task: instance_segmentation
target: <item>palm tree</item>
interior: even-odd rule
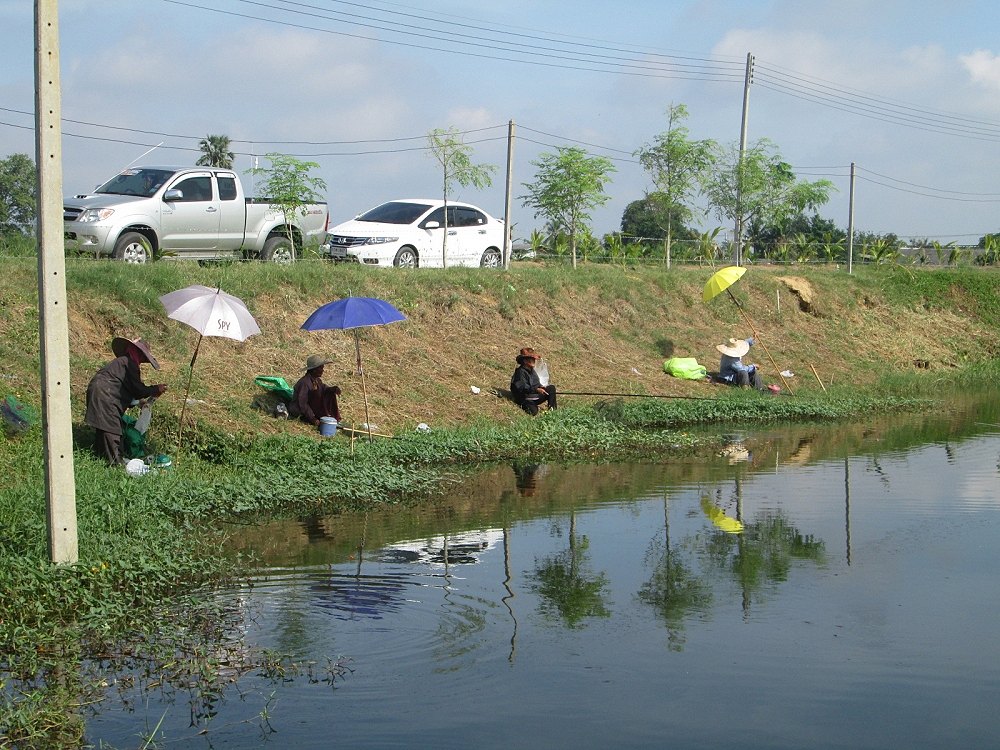
[[[233,168],[234,155],[230,148],[230,138],[225,135],[208,135],[198,143],[203,155],[195,163],[200,166],[209,166],[229,169]]]

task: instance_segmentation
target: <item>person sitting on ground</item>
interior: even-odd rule
[[[510,389],[514,400],[522,409],[533,416],[538,414],[540,406],[547,404],[550,410],[556,408],[556,387],[551,384],[543,385],[535,369],[536,361],[540,359],[539,355],[529,346],[521,349],[516,358],[517,366],[512,376]]]
[[[85,422],[96,430],[94,451],[110,465],[123,464],[122,443],[123,426],[122,417],[128,407],[141,400],[162,395],[167,389],[167,384],[145,385],[141,378],[140,364],[149,362],[156,371],[160,369],[159,363],[152,354],[147,344],[141,339],[131,340],[116,336],[110,345],[116,358],[107,364],[93,376],[87,388]]]
[[[745,340],[730,338],[727,343],[718,345],[716,349],[721,353],[719,372],[720,379],[733,385],[744,387],[752,387],[758,390],[765,390],[759,368],[756,364],[747,365],[742,362],[742,357],[748,353],[755,340],[751,337]]]
[[[318,427],[322,417],[332,417],[339,421],[341,417],[337,398],[341,393],[340,386],[329,386],[323,383],[322,378],[325,364],[332,362],[316,354],[308,356],[305,367],[306,372],[296,383],[293,390],[293,396],[288,406],[289,416],[299,418],[304,422]]]

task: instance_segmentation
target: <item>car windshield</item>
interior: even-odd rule
[[[152,197],[156,192],[173,173],[172,171],[156,169],[127,169],[122,172],[98,188],[94,193],[101,194],[132,195]]]
[[[430,205],[417,203],[394,201],[377,206],[358,217],[359,221],[384,223],[401,225],[413,223],[431,207]]]

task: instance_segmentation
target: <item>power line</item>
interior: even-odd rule
[[[542,52],[528,52],[524,50],[501,48],[504,52],[529,55],[524,58],[504,56],[460,49],[451,49],[403,40],[394,40],[393,45],[460,55],[476,58],[535,65],[554,68],[642,77],[688,80],[707,80],[723,82],[742,80],[742,74],[735,71],[718,73],[699,73],[686,70],[681,66],[664,67],[646,64],[633,64],[626,59],[620,59],[607,62],[589,59],[585,52],[581,57]],[[188,8],[310,31],[378,42],[385,41],[378,37],[304,25],[283,20],[198,5],[180,0],[161,0],[164,2]],[[406,35],[407,39],[414,36],[458,45],[462,47],[479,47],[482,42],[467,42],[433,35],[399,31],[364,23],[350,22],[355,25]],[[252,0],[239,0],[245,3],[264,6],[274,11],[274,6]],[[535,59],[540,57],[567,61],[558,63]],[[316,15],[298,11],[291,11],[301,15]],[[571,66],[570,62],[586,64]],[[599,64],[606,67],[592,67]]]

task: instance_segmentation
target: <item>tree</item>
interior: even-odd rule
[[[780,224],[770,224],[764,225],[755,221],[746,226],[745,241],[754,247],[755,252],[769,257],[774,248],[785,239],[799,235],[804,235],[816,246],[829,241],[842,242],[846,239],[846,232],[838,229],[833,221],[825,219],[814,213],[810,215],[799,213],[787,219]]]
[[[586,225],[590,218],[590,211],[606,203],[610,198],[604,194],[604,185],[615,168],[608,158],[588,155],[584,149],[577,147],[559,147],[556,153],[543,153],[539,160],[531,162],[537,169],[534,183],[522,183],[529,193],[519,197],[525,206],[535,209],[535,217],[544,216],[568,234],[574,269],[577,264],[577,235]]]
[[[231,145],[229,136],[224,135],[208,135],[198,143],[203,155],[195,163],[200,166],[207,166],[232,169],[235,156],[230,149]]]
[[[656,136],[652,144],[647,144],[635,153],[643,167],[650,175],[656,188],[655,199],[649,203],[658,224],[665,232],[665,248],[664,257],[668,268],[670,264],[672,236],[675,225],[689,220],[694,215],[689,203],[701,188],[714,165],[718,148],[716,143],[710,140],[692,141],[689,137],[689,130],[680,123],[688,116],[686,106],[679,104],[670,106],[667,111],[667,130]]]
[[[318,163],[298,160],[294,157],[277,153],[270,153],[265,156],[271,163],[270,167],[254,167],[247,171],[251,174],[264,176],[261,188],[268,200],[280,209],[285,221],[285,232],[291,247],[291,259],[295,258],[295,235],[292,228],[292,220],[296,213],[305,216],[307,204],[324,200],[318,191],[327,189],[326,183],[321,178],[310,176],[309,171],[319,167]]]
[[[16,153],[0,161],[0,235],[10,235],[15,234],[32,235],[36,216],[36,196],[37,174],[33,160],[27,155],[22,153]]]
[[[442,168],[443,199],[445,206],[445,219],[442,246],[442,267],[446,267],[448,227],[448,200],[451,189],[456,183],[464,187],[473,186],[479,189],[492,185],[492,175],[496,170],[496,166],[489,164],[477,165],[472,163],[471,158],[472,148],[463,142],[460,133],[454,128],[446,129],[434,129],[428,135],[428,143],[432,154]]]
[[[622,214],[621,231],[625,238],[635,241],[642,239],[664,239],[665,231],[663,224],[665,200],[659,192],[653,192],[628,204]],[[673,238],[679,240],[691,240],[697,238],[698,232],[684,225],[685,218],[682,210],[674,209],[669,219]]]
[[[767,139],[761,139],[748,147],[740,159],[738,145],[732,145],[726,155],[718,157],[720,166],[709,178],[705,186],[705,194],[720,220],[733,222],[744,227],[773,225],[782,226],[794,216],[808,210],[813,211],[828,201],[834,186],[828,179],[812,182],[797,180],[791,166],[782,160],[774,144]]]

